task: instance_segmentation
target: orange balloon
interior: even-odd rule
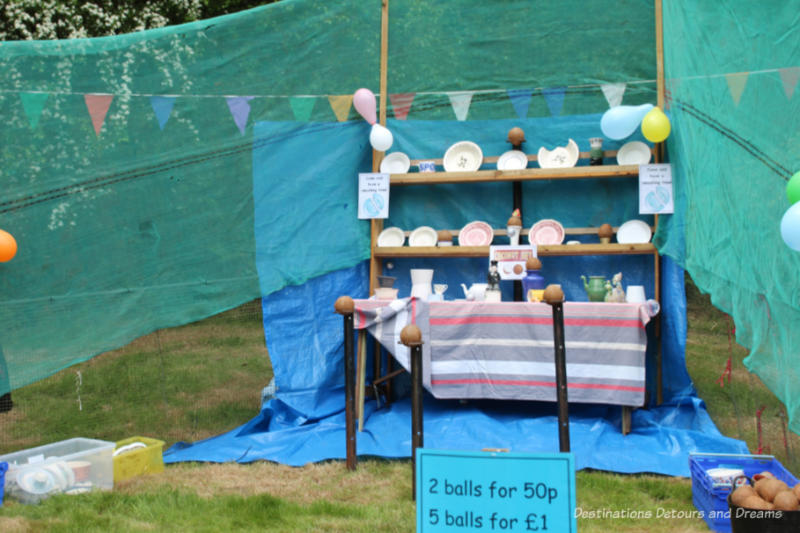
[[[15,255],[17,251],[17,244],[13,236],[6,231],[0,230],[0,262],[6,262],[11,260]]]

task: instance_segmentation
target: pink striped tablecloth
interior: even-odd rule
[[[391,301],[356,300],[355,325],[357,329],[367,328],[405,368],[409,369],[409,349],[399,343],[399,333],[406,324],[415,323],[421,328],[423,337],[423,384],[436,398],[477,398],[556,401],[552,308],[544,303],[507,302],[498,303],[476,302],[428,302],[409,298]],[[564,302],[564,308],[568,395],[569,402],[638,406],[644,405],[645,387],[645,355],[647,340],[645,327],[650,319],[646,305],[619,303]]]

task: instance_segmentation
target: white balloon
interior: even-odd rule
[[[393,142],[393,135],[388,129],[376,122],[371,129],[369,140],[371,145],[375,150],[384,152],[390,148]]]
[[[780,229],[781,235],[786,245],[796,251],[800,251],[800,202],[797,202],[790,207],[785,213],[781,220]]]

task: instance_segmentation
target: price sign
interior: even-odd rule
[[[573,456],[569,453],[537,454],[428,450],[420,448],[417,452],[416,467],[417,493],[417,532],[426,533],[453,531],[486,532],[576,532],[575,504],[575,473]]]

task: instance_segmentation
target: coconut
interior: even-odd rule
[[[439,242],[446,241],[452,241],[453,236],[451,232],[447,230],[440,230],[438,231],[437,232],[437,239]]]
[[[797,498],[800,499],[800,483],[799,483],[795,485],[792,490]]]
[[[782,491],[788,490],[788,486],[784,482],[772,477],[764,477],[756,482],[755,487],[757,493],[765,500],[769,502],[772,502],[777,494]]]
[[[738,506],[742,506],[742,504],[748,497],[753,496],[757,496],[757,494],[752,486],[748,485],[741,485],[734,490],[731,495],[731,502]]]
[[[785,511],[796,511],[800,505],[797,498],[792,490],[785,490],[778,493],[774,498],[773,502],[775,509]]]
[[[529,257],[526,261],[526,269],[529,270],[537,270],[541,269],[542,265],[541,261],[536,257]]]
[[[524,132],[520,127],[514,127],[509,130],[508,135],[508,140],[514,147],[518,146],[525,141],[525,137]]]
[[[773,504],[764,500],[756,495],[752,495],[747,498],[742,502],[741,506],[748,509],[765,510],[769,510],[774,508]]]
[[[599,227],[598,232],[598,236],[602,238],[603,237],[612,237],[613,235],[613,229],[611,225],[607,223],[604,223]]]

